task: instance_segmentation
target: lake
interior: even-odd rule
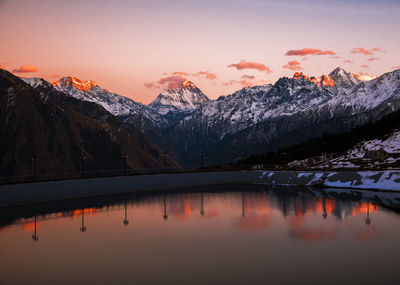
[[[176,190],[165,193],[134,194],[73,200],[6,208],[0,208],[0,284],[232,284],[399,284],[400,278],[398,261],[400,254],[400,194],[385,192],[357,191],[335,189],[277,188],[255,185],[227,185]]]

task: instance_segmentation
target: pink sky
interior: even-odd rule
[[[2,43],[0,47],[0,66],[21,77],[42,77],[52,82],[63,76],[75,76],[83,80],[93,80],[106,89],[144,103],[150,103],[162,89],[175,86],[176,82],[188,78],[194,82],[212,99],[231,93],[245,85],[272,83],[282,76],[292,76],[295,71],[301,71],[313,77],[328,73],[339,65],[349,71],[378,75],[392,70],[400,65],[400,37],[398,37],[400,4],[396,1],[347,1],[341,0],[331,1],[253,0],[161,1],[157,0],[137,1],[122,0],[114,1],[0,0],[0,10]]]

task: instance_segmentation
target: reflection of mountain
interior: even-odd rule
[[[321,190],[317,191],[304,188],[262,188],[255,186],[246,186],[253,191],[222,193],[191,193],[166,195],[166,204],[167,214],[179,222],[185,222],[193,218],[207,218],[221,219],[227,216],[236,220],[240,229],[253,231],[267,229],[276,220],[284,220],[289,230],[289,234],[292,238],[309,241],[331,240],[337,236],[337,229],[332,227],[332,223],[337,223],[344,219],[356,217],[359,225],[369,225],[369,228],[374,228],[374,214],[379,211],[391,211],[400,212],[400,194],[392,193],[365,191],[348,191],[337,189]],[[21,225],[25,230],[32,231],[34,218],[36,215],[38,228],[41,221],[48,220],[70,218],[80,218],[82,214],[93,215],[106,211],[124,211],[125,200],[130,211],[144,204],[149,205],[150,209],[157,207],[158,211],[152,211],[161,221],[162,215],[163,196],[139,196],[134,194],[130,197],[106,197],[84,200],[69,201],[3,209],[0,209],[0,229],[6,225],[15,224]],[[374,229],[360,231],[355,234],[355,238],[362,239],[380,236]],[[217,189],[230,190],[232,186],[221,186]],[[316,219],[320,222],[316,224],[309,224]]]

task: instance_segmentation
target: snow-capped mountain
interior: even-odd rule
[[[44,84],[50,84],[50,83],[41,78],[36,77],[30,78],[25,78],[21,77],[22,80],[26,83],[30,85],[34,88],[38,87]]]
[[[155,100],[148,105],[151,108],[160,114],[165,115],[170,112],[190,112],[194,110],[200,106],[210,101],[210,100],[194,83],[189,80],[185,80],[180,88],[173,89],[169,89],[159,94]]]
[[[167,124],[166,120],[156,112],[146,106],[131,99],[108,91],[102,88],[95,82],[90,80],[88,81],[83,81],[74,77],[64,77],[53,83],[54,87],[59,91],[63,92],[77,99],[97,103],[112,114],[119,117],[123,117],[127,120],[131,119],[130,116],[138,116],[146,118],[156,126],[161,127],[165,124]]]
[[[369,121],[374,121],[400,108],[400,70],[385,74],[374,80],[363,82],[341,68],[337,68],[328,75],[324,75],[320,77],[309,77],[298,73],[292,78],[281,78],[273,85],[268,85],[246,88],[215,101],[210,101],[199,108],[189,117],[181,121],[177,127],[169,133],[170,137],[174,136],[179,147],[189,157],[195,146],[208,152],[214,158],[222,158],[226,161],[234,159],[241,155],[245,156],[259,152],[264,152],[319,136],[325,133],[331,133],[347,131]],[[225,158],[221,153],[226,152]]]

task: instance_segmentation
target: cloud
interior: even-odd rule
[[[230,80],[228,81],[223,83],[224,86],[229,86],[237,84],[239,84],[242,82],[238,80]]]
[[[173,89],[182,87],[182,83],[188,78],[181,76],[183,75],[171,75],[173,76],[168,76],[160,79],[159,78],[158,83],[162,85],[166,85],[168,89]]]
[[[242,74],[241,79],[247,80],[245,79],[250,80],[254,80],[255,78],[255,76],[249,75],[243,75]]]
[[[213,73],[206,71],[200,71],[200,72],[192,74],[192,75],[198,77],[203,76],[206,78],[204,79],[213,80],[217,79],[217,75]]]
[[[145,87],[150,89],[154,87],[154,83],[152,82],[148,82],[144,83],[144,85]]]
[[[396,66],[393,66],[392,69],[396,69],[394,70],[400,69],[400,65]]]
[[[380,58],[372,57],[368,59],[369,62],[376,61],[380,60]]]
[[[336,53],[330,50],[327,50],[323,51],[319,49],[307,48],[302,48],[304,49],[292,50],[287,51],[285,55],[288,56],[296,56],[317,55],[336,55]]]
[[[223,84],[224,86],[241,85],[241,87],[250,87],[258,85],[263,85],[269,83],[270,83],[270,81],[265,79],[258,79],[254,77],[256,76],[247,75],[243,75],[242,77],[241,75],[241,80],[231,80],[224,83]]]
[[[362,68],[369,69],[369,66],[367,65],[361,65]]]
[[[15,73],[35,73],[39,71],[39,70],[36,66],[30,65],[21,65],[23,66],[19,66],[21,67],[17,69],[13,69],[12,72]]]
[[[296,61],[289,61],[288,64],[283,66],[283,68],[292,70],[297,71],[302,69],[301,64],[300,66],[300,62]]]
[[[177,76],[188,76],[190,75],[186,72],[173,72],[172,75]],[[168,75],[166,74],[165,74],[163,75]]]
[[[370,50],[374,52],[379,52],[383,53],[386,51],[380,48],[374,48]]]
[[[328,58],[337,59],[341,57],[338,56],[331,56]]]
[[[347,59],[348,60],[343,60],[343,63],[352,63],[350,64],[354,63],[354,61]]]
[[[240,60],[240,62],[236,64],[231,64],[227,66],[230,67],[234,67],[239,70],[248,69],[254,69],[260,71],[266,72],[267,74],[272,73],[271,69],[267,66],[261,63],[253,62],[249,62],[245,60]]]
[[[381,53],[386,52],[383,49],[379,48],[373,48],[369,50],[366,49],[362,47],[357,47],[359,48],[353,48],[351,51],[351,53],[358,53],[366,55],[372,55],[376,52],[380,52]]]

